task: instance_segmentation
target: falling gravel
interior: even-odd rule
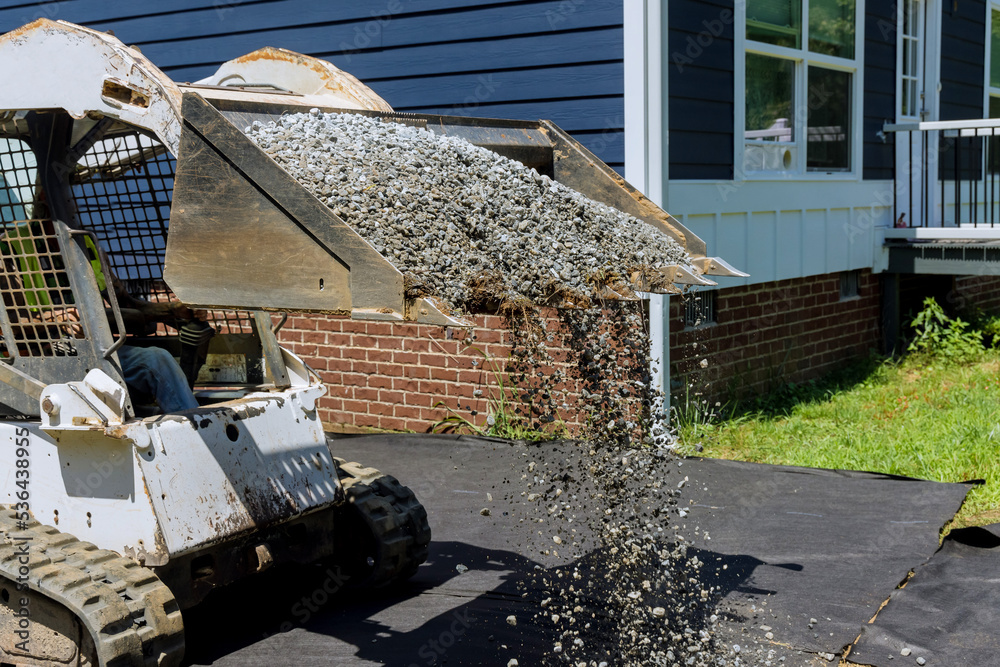
[[[629,273],[688,262],[687,254],[680,245],[651,226],[610,206],[596,202],[526,166],[459,138],[443,136],[424,129],[355,114],[328,114],[313,110],[309,113],[287,115],[266,125],[256,120],[245,133],[285,170],[354,229],[404,274],[409,296],[437,296],[458,310],[474,310],[486,304],[521,299],[543,304],[587,303],[610,287],[621,293],[628,283],[621,278]]]
[[[603,300],[608,296],[628,295],[636,274],[649,282],[652,269],[688,262],[684,249],[651,226],[606,205],[597,203],[529,168],[460,139],[437,135],[427,130],[353,114],[325,114],[316,110],[245,128],[250,138],[404,273],[408,296],[436,295],[458,311],[500,307],[513,340],[504,371],[515,392],[516,418],[525,429],[543,430],[557,424],[570,399],[587,415],[581,440],[565,441],[556,460],[527,449],[508,479],[503,499],[507,511],[477,510],[485,521],[514,521],[531,529],[522,551],[542,561],[559,558],[564,565],[537,568],[523,584],[525,597],[539,595],[530,618],[507,617],[510,626],[529,621],[557,638],[539,664],[596,667],[662,665],[720,666],[748,664],[736,648],[716,637],[718,590],[698,574],[705,565],[669,520],[678,514],[676,466],[663,425],[663,400],[651,383],[648,326],[641,303]],[[557,331],[547,326],[531,304],[584,306],[560,311]],[[569,362],[557,364],[549,348],[569,350]],[[509,666],[528,660],[512,645]],[[579,387],[571,399],[566,386]]]

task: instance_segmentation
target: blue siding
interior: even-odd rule
[[[940,117],[942,121],[984,118],[985,54],[985,41],[987,5],[983,0],[969,0],[960,4],[948,2],[943,4],[941,32],[941,74]]]
[[[867,0],[865,4],[864,66],[863,179],[893,179],[895,174],[894,135],[890,132],[884,140],[880,136],[884,123],[895,121],[896,40],[897,4],[895,0]]]
[[[983,0],[969,0],[964,3],[944,3],[941,30],[941,77],[940,120],[980,119],[985,117],[984,101],[986,68],[985,41],[987,10],[988,4]],[[968,139],[959,141],[957,145],[955,139],[941,138],[940,176],[951,181],[957,169],[962,179],[979,178],[981,159],[981,142]]]
[[[220,63],[269,44],[327,59],[361,79],[397,110],[487,117],[552,119],[621,173],[624,166],[623,2],[619,0],[509,0],[505,2],[464,0],[359,0],[350,2],[313,0],[162,0],[153,4],[131,0],[66,0],[44,3],[0,2],[0,31],[6,31],[41,17],[64,19],[100,30],[110,30],[125,43],[139,46],[145,55],[177,81],[193,81],[211,74]]]
[[[734,176],[734,119],[735,115],[734,30],[734,0],[670,0],[668,7],[668,46],[664,65],[668,67],[669,105],[669,179],[731,180]]]

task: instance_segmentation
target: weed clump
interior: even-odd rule
[[[913,319],[910,326],[913,331],[913,338],[907,348],[909,352],[932,358],[936,358],[963,363],[973,361],[981,357],[984,350],[983,332],[970,327],[969,323],[957,318],[949,317],[934,297],[927,297],[924,302],[924,307]]]

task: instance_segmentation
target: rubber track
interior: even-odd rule
[[[368,518],[368,522],[382,546],[382,557],[375,571],[371,573],[365,585],[379,587],[401,582],[412,576],[428,556],[431,533],[426,511],[409,488],[401,484],[393,477],[357,463],[336,458],[340,479],[348,500],[354,507]]]
[[[180,664],[184,649],[184,639],[182,615],[172,593],[152,571],[114,552],[100,548],[31,519],[19,527],[13,511],[3,507],[0,511],[0,575],[16,584],[20,564],[17,537],[29,537],[29,588],[57,602],[73,612],[93,637],[101,667],[172,667]]]

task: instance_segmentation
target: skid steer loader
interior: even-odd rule
[[[431,535],[426,513],[409,489],[388,475],[334,457],[315,408],[325,389],[317,375],[276,341],[277,313],[318,312],[367,319],[463,326],[431,298],[405,299],[401,273],[249,140],[239,128],[314,107],[389,118],[468,140],[522,162],[596,199],[639,217],[684,245],[692,263],[664,269],[673,283],[708,283],[703,275],[740,275],[720,260],[706,256],[705,245],[552,123],[399,114],[359,81],[326,62],[269,47],[224,64],[213,77],[194,84],[175,84],[138,52],[109,35],[71,24],[42,19],[0,37],[0,481],[0,665],[174,665],[184,653],[182,610],[200,602],[212,589],[283,563],[337,562],[353,584],[381,586],[404,580],[426,559]],[[191,372],[199,408],[165,415],[127,389],[118,353],[125,345],[166,348],[174,357],[202,356]],[[113,276],[146,300],[176,299],[207,312],[215,336],[192,342],[163,325],[133,333],[108,281]]]

